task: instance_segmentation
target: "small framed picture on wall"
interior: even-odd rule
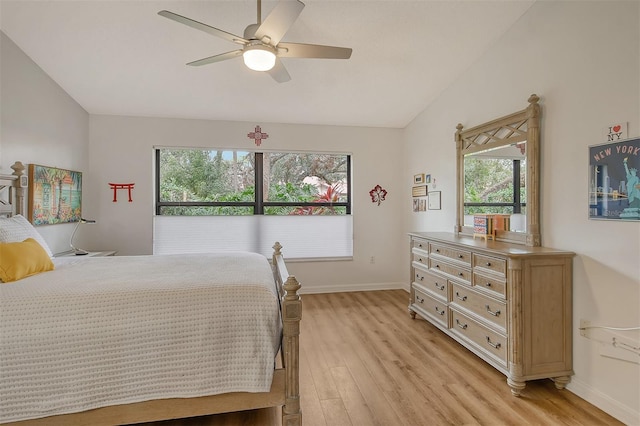
[[[440,210],[441,208],[441,192],[439,191],[431,191],[428,195],[428,209],[431,210]]]
[[[418,174],[414,175],[414,184],[418,185],[421,184],[425,183],[425,175],[423,174]]]
[[[413,186],[412,189],[412,196],[415,197],[420,197],[427,196],[428,194],[428,190],[427,185],[421,185],[417,186]]]

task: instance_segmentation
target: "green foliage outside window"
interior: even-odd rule
[[[247,215],[256,214],[253,206],[257,206],[256,177],[256,161],[262,160],[261,166],[264,200],[263,214],[277,215],[328,214],[348,214],[345,205],[335,206],[331,205],[309,206],[303,203],[348,203],[347,182],[348,155],[296,153],[257,153],[242,151],[203,150],[189,149],[159,149],[158,154],[159,184],[157,213],[164,215]]]
[[[474,203],[485,204],[481,206],[465,206],[464,214],[486,214],[491,213],[510,214],[514,212],[514,191],[513,160],[509,159],[466,157],[464,165],[464,187],[465,191],[464,198],[465,203]],[[524,175],[520,174],[520,200],[526,200],[526,191]],[[497,205],[491,206],[491,204],[504,204],[508,203],[512,205]],[[521,161],[523,168],[525,161]]]

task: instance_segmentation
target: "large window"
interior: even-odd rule
[[[156,202],[154,228],[154,253],[167,253],[240,249],[270,254],[271,245],[278,239],[285,247],[287,258],[301,258],[352,257],[351,184],[351,157],[346,154],[279,152],[251,152],[247,151],[159,148],[155,150],[156,170]]]

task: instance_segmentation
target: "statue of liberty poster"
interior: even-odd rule
[[[589,147],[590,165],[589,198],[589,217],[596,219],[640,220],[640,178],[638,170],[640,166],[640,138],[639,138],[591,146]]]

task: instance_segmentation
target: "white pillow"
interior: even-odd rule
[[[5,243],[18,242],[22,242],[28,238],[32,238],[38,242],[45,250],[50,257],[53,257],[53,254],[49,247],[44,239],[27,219],[21,215],[16,215],[9,218],[0,217],[0,242]]]

